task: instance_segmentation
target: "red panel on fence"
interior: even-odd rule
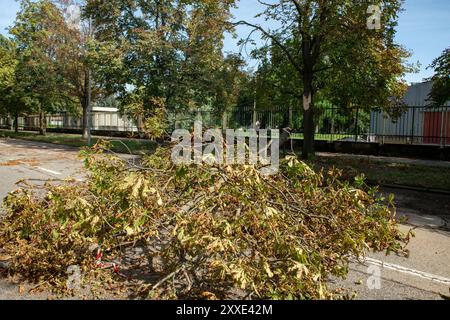
[[[424,130],[423,135],[425,144],[439,144],[443,143],[446,145],[450,145],[450,112],[424,112]]]
[[[444,115],[444,126],[443,130],[444,142],[445,145],[450,145],[450,112],[445,112]]]

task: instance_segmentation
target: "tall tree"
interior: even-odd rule
[[[10,32],[13,36],[14,40],[17,44],[17,55],[19,58],[19,70],[17,77],[19,85],[27,95],[27,99],[30,105],[34,105],[39,115],[39,121],[40,133],[46,135],[46,113],[53,111],[65,105],[68,101],[67,97],[64,92],[66,82],[59,70],[57,55],[58,48],[64,44],[64,39],[59,31],[65,24],[64,19],[60,12],[50,1],[44,0],[35,2],[28,0],[21,1],[21,9],[17,15],[15,23]]]
[[[433,86],[429,96],[432,105],[439,106],[443,105],[450,100],[450,47],[445,49],[441,55],[433,61],[430,67],[435,70],[435,75],[429,79],[433,82]]]
[[[17,58],[16,60],[14,43],[10,40],[2,35],[0,35],[0,114],[10,116],[11,114],[15,115],[18,114],[18,110],[14,110],[16,105],[14,97],[15,95],[14,89],[16,84],[15,77],[16,68],[18,63]]]
[[[96,28],[96,61],[110,61],[107,65],[97,64],[97,73],[102,76],[104,88],[111,93],[118,94],[127,112],[132,114],[138,121],[152,114],[154,109],[163,107],[174,110],[190,106],[194,108],[203,106],[213,100],[215,92],[211,83],[223,67],[224,59],[222,52],[224,32],[232,27],[228,22],[230,15],[230,9],[235,0],[218,1],[202,0],[154,0],[150,1],[118,0],[103,2],[87,0],[86,13],[92,17]]]
[[[281,50],[303,85],[298,89],[302,96],[304,131],[303,157],[307,158],[314,154],[315,125],[314,120],[314,100],[319,90],[323,90],[332,98],[343,105],[352,105],[388,107],[397,104],[407,87],[399,78],[408,70],[403,63],[408,53],[394,42],[395,29],[403,0],[375,1],[321,0],[282,0],[269,3],[259,1],[266,9],[258,15],[275,22],[277,29],[271,30],[260,25],[246,21],[237,22],[251,27],[262,34],[263,38],[268,39]],[[374,4],[379,6],[381,12],[379,28],[371,28],[370,14]]]
[[[88,139],[89,113],[93,101],[101,94],[97,82],[92,72],[93,66],[93,62],[91,58],[92,53],[94,29],[91,19],[82,14],[86,7],[86,1],[82,0],[53,0],[63,15],[65,20],[65,25],[59,31],[60,35],[65,39],[64,44],[58,48],[57,56],[60,74],[66,79],[66,94],[77,99],[81,107],[82,113],[82,135],[84,139]]]

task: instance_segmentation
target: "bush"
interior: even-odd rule
[[[62,185],[46,184],[42,190],[26,188],[11,193],[5,201],[7,213],[0,226],[0,245],[10,257],[10,273],[23,275],[28,279],[47,283],[53,288],[64,290],[66,282],[68,265],[81,265],[86,283],[104,289],[128,281],[119,274],[99,268],[99,252],[92,254],[93,248],[100,248],[104,261],[117,261],[131,248],[144,247],[150,265],[136,265],[129,268],[152,268],[152,276],[132,289],[133,293],[153,298],[209,298],[308,299],[328,299],[340,297],[327,289],[327,280],[330,275],[345,277],[350,257],[363,257],[369,250],[406,253],[403,248],[409,237],[399,232],[391,198],[388,205],[375,195],[376,190],[367,188],[360,178],[353,185],[341,180],[339,171],[315,172],[292,155],[282,161],[279,173],[269,177],[261,176],[254,166],[230,166],[216,167],[205,165],[175,166],[170,162],[170,149],[161,148],[137,165],[104,153],[105,145],[82,151],[90,176],[85,182],[67,181]]]

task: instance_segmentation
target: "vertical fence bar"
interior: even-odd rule
[[[333,106],[331,109],[331,128],[330,143],[333,143],[334,141],[335,125],[335,109]]]
[[[355,125],[355,142],[358,142],[359,128],[359,108],[358,106],[356,110]]]
[[[440,142],[440,147],[443,148],[444,148],[444,129],[445,121],[444,123],[445,115],[444,110],[445,109],[441,108],[441,119]]]
[[[414,144],[415,134],[415,117],[416,109],[414,106],[412,109],[412,120],[411,137],[411,144]]]

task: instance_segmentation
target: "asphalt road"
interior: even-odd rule
[[[4,139],[0,139],[0,201],[11,191],[18,188],[16,182],[22,179],[28,179],[35,184],[41,184],[50,179],[64,179],[70,177],[81,179],[83,176],[83,167],[82,160],[77,158],[78,150],[68,147],[49,144],[31,142],[22,140]],[[38,294],[27,294],[28,290],[32,288],[30,285],[19,283],[18,279],[7,279],[0,276],[0,300],[9,299],[46,299],[50,297],[49,293],[42,292]],[[3,208],[0,208],[0,218],[3,213]],[[2,267],[0,263],[0,272]]]
[[[395,193],[399,216],[403,215],[409,217],[409,224],[402,227],[405,231],[412,227],[416,227],[415,232],[416,236],[411,242],[409,246],[411,253],[409,258],[400,257],[395,255],[387,256],[380,254],[370,254],[366,261],[359,263],[352,263],[349,275],[346,280],[336,279],[330,279],[330,286],[337,288],[342,287],[357,294],[356,299],[442,299],[441,295],[450,296],[450,196],[393,189],[383,189],[383,193]],[[49,179],[63,179],[69,177],[83,179],[82,159],[77,158],[78,151],[73,148],[42,143],[8,139],[0,139],[0,200],[16,187],[15,182],[21,179],[31,179],[35,183],[42,183]],[[24,293],[29,287],[20,285],[4,278],[0,278],[0,299],[45,299],[49,297],[47,293],[33,294]]]
[[[62,146],[21,140],[7,139],[0,139],[0,199],[4,198],[8,192],[12,191],[15,187],[16,182],[22,179],[29,179],[33,182],[38,183],[50,179],[63,179],[71,176],[78,178],[82,178],[82,160],[77,158],[78,153],[78,149]]]

